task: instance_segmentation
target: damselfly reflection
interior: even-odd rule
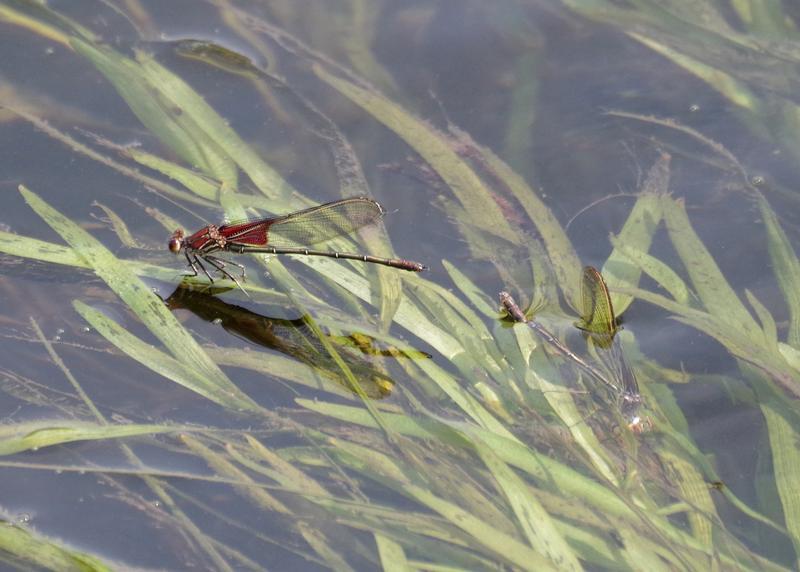
[[[268,317],[239,306],[227,303],[206,291],[197,291],[180,286],[164,301],[171,310],[186,309],[205,321],[216,323],[232,334],[254,344],[280,352],[309,366],[326,378],[332,380],[349,389],[333,359],[307,322],[302,318],[293,319]],[[346,336],[329,335],[328,340],[335,345],[347,365],[359,381],[367,396],[374,399],[384,398],[392,392],[395,383],[380,369],[378,364],[363,356],[367,354],[396,356],[429,357],[425,353],[393,348],[376,348],[371,338],[362,334]]]
[[[584,305],[581,322],[576,325],[586,333],[589,344],[593,345],[602,367],[596,366],[576,354],[537,321],[528,319],[508,292],[500,292],[500,300],[505,310],[515,321],[527,324],[559,354],[568,359],[595,380],[603,384],[617,397],[620,412],[629,428],[635,432],[647,431],[649,424],[640,414],[642,400],[635,374],[626,359],[619,340],[616,336],[618,329],[607,287],[600,273],[593,267],[584,268],[582,295]]]

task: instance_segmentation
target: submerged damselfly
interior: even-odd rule
[[[625,356],[619,338],[615,336],[619,330],[607,286],[598,270],[588,265],[583,271],[582,294],[583,307],[581,321],[575,325],[585,332],[588,342],[593,346],[602,365],[602,369],[577,355],[536,320],[528,319],[508,292],[500,292],[500,300],[505,310],[515,321],[525,323],[554,348],[556,352],[567,358],[595,380],[603,384],[617,396],[620,412],[629,428],[635,432],[647,431],[648,423],[641,415],[642,399],[636,377]]]

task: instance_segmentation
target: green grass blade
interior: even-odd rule
[[[758,111],[760,102],[758,97],[743,83],[731,75],[720,69],[702,62],[650,37],[640,33],[628,32],[630,36],[655,52],[660,54],[704,81],[734,104],[748,111]]]
[[[689,289],[686,284],[674,270],[660,260],[634,247],[621,244],[618,239],[612,236],[611,240],[615,252],[624,257],[640,268],[670,294],[677,303],[689,306],[692,300]]]
[[[492,235],[501,237],[513,243],[519,242],[520,238],[511,228],[488,189],[468,164],[457,155],[447,137],[377,92],[361,87],[338,76],[331,74],[318,65],[313,68],[317,76],[370,114],[394,132],[426,160],[431,166],[448,185],[463,206],[472,224]]]
[[[783,510],[785,522],[795,549],[795,564],[800,565],[800,497],[797,493],[800,488],[800,435],[781,413],[773,409],[767,402],[760,406],[766,420],[774,470],[774,477]]]
[[[221,390],[230,392],[236,402],[248,409],[253,409],[253,403],[241,393],[202,349],[154,293],[121,263],[97,240],[77,225],[56,211],[35,194],[21,186],[20,191],[28,203],[92,268],[95,272],[133,311],[151,331],[185,367],[210,380]]]
[[[800,262],[789,240],[780,225],[777,216],[766,200],[760,197],[758,203],[766,229],[768,250],[777,281],[788,306],[790,317],[787,343],[800,350]]]
[[[407,484],[402,487],[407,495],[434,511],[471,536],[476,543],[483,546],[493,552],[497,558],[509,562],[519,569],[535,571],[555,570],[556,568],[550,561],[518,540],[486,524],[483,520],[478,518],[450,502],[437,497],[428,490],[411,484]]]
[[[268,198],[283,202],[289,201],[294,190],[283,178],[254,152],[213,108],[183,80],[162,66],[151,57],[140,52],[137,56],[146,78],[155,85],[159,85],[167,98],[182,109],[194,121],[206,137],[216,142],[227,156],[235,161],[239,166],[251,179],[259,190]]]
[[[412,569],[408,562],[404,551],[401,545],[383,534],[378,533],[374,533],[376,544],[383,572],[410,572]]]
[[[190,165],[197,166],[208,170],[206,159],[199,145],[177,122],[164,106],[164,102],[160,101],[150,82],[145,78],[140,66],[135,62],[118,54],[109,48],[99,47],[74,37],[70,43],[75,51],[90,61],[111,83],[145,127]]]
[[[115,569],[120,569],[106,564],[97,557],[65,547],[53,540],[47,539],[21,527],[14,526],[8,523],[0,523],[0,552],[11,554],[22,561],[31,565],[32,569],[45,569],[57,572],[111,572]]]
[[[37,420],[39,421],[10,425],[0,425],[0,455],[8,455],[29,450],[37,450],[46,447],[78,441],[113,439],[149,434],[162,433],[179,430],[179,428],[162,425],[138,424],[112,425],[83,423],[61,420]]]
[[[151,370],[215,402],[222,406],[236,410],[258,410],[257,404],[244,394],[225,377],[219,378],[208,376],[162,352],[132,335],[108,317],[79,301],[75,301],[74,306],[77,312],[95,329],[122,352]]]
[[[668,192],[670,176],[670,156],[663,152],[648,172],[643,189],[618,236],[616,244],[634,247],[645,254],[649,249],[662,216],[662,210],[660,197]],[[633,301],[631,296],[612,292],[615,287],[637,287],[641,276],[641,268],[630,263],[626,256],[615,249],[603,266],[602,273],[607,285],[612,291],[611,295],[613,307],[618,318]]]
[[[531,547],[538,553],[544,555],[560,570],[583,570],[577,557],[562,536],[550,514],[546,511],[530,488],[482,441],[476,438],[473,442],[478,453],[492,474],[499,490],[504,494],[516,517],[517,523]]]
[[[665,219],[670,238],[688,272],[691,282],[703,305],[712,315],[729,324],[729,327],[742,332],[756,345],[763,346],[765,342],[764,333],[742,303],[721,272],[714,259],[695,232],[687,215],[683,202],[667,197],[662,197]]]
[[[160,173],[178,182],[198,196],[211,201],[218,202],[219,198],[219,182],[214,182],[192,170],[157,156],[135,148],[129,148],[124,151],[136,162]]]
[[[489,170],[502,181],[522,206],[524,210],[535,226],[544,245],[559,287],[564,293],[567,302],[574,310],[579,310],[581,301],[580,296],[580,275],[582,266],[575,250],[566,232],[551,210],[521,176],[515,172],[489,149],[475,145],[485,160]]]
[[[745,294],[747,299],[757,316],[763,330],[767,346],[772,350],[778,350],[778,335],[776,323],[771,313],[749,289],[745,289]]]

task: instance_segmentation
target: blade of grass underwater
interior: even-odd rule
[[[512,537],[487,525],[483,520],[476,517],[452,503],[435,496],[431,492],[416,485],[406,484],[402,488],[407,495],[445,518],[471,536],[476,543],[483,546],[493,552],[498,558],[511,563],[523,570],[539,571],[557,569],[546,558]]]
[[[446,443],[462,447],[471,440],[479,439],[488,445],[505,462],[515,466],[527,473],[537,480],[547,485],[555,484],[564,494],[573,495],[584,500],[601,511],[634,522],[638,522],[638,516],[620,499],[616,493],[592,479],[559,462],[528,448],[512,436],[500,435],[472,425],[451,423],[446,426],[434,420],[415,420],[406,416],[386,413],[383,417],[396,431],[406,436],[427,439],[436,439]],[[368,427],[378,428],[364,410],[352,407],[297,398],[296,403],[300,406],[337,419]],[[470,440],[452,440],[453,427],[469,436]]]
[[[674,544],[673,548],[699,551],[707,555],[711,554],[708,550],[680,528],[674,526],[665,518],[655,513],[636,510],[632,504],[620,498],[618,491],[602,485],[596,481],[553,459],[528,448],[514,438],[505,437],[466,423],[449,422],[444,430],[437,429],[441,422],[430,419],[411,419],[407,416],[385,413],[384,420],[397,432],[407,436],[425,439],[437,439],[446,443],[463,447],[466,441],[451,439],[453,429],[461,431],[473,439],[480,438],[505,462],[522,470],[544,485],[557,487],[561,493],[578,498],[602,513],[622,519],[639,529],[644,525],[648,531],[652,529]],[[324,403],[299,398],[296,403],[305,408],[346,421],[373,428],[377,427],[366,411],[348,406]],[[723,563],[736,564],[728,556],[722,555]]]
[[[29,450],[38,450],[45,447],[78,441],[114,439],[125,437],[177,431],[181,429],[174,426],[142,424],[108,425],[74,422],[61,419],[52,421],[42,420],[11,425],[5,424],[0,426],[0,455],[8,455]]]
[[[662,202],[667,229],[671,240],[689,274],[693,287],[704,306],[710,314],[729,324],[730,328],[744,333],[756,345],[763,346],[765,342],[764,333],[742,303],[721,272],[715,261],[692,227],[683,202],[664,195]]]
[[[404,550],[400,544],[379,533],[374,533],[374,536],[380,559],[382,570],[386,572],[409,572],[413,569],[409,565]]]
[[[704,81],[713,89],[717,91],[734,104],[750,112],[757,112],[760,106],[760,102],[757,96],[743,83],[724,71],[704,63],[648,36],[640,33],[628,31],[628,35],[654,51],[664,56],[682,68]]]
[[[195,371],[198,376],[208,378],[220,392],[227,392],[235,402],[245,409],[254,409],[253,402],[244,396],[202,349],[154,293],[121,263],[95,238],[52,208],[35,194],[21,185],[20,191],[29,205],[82,257],[89,263],[97,275],[124,301],[151,331],[187,369]]]
[[[208,104],[184,82],[157,64],[153,56],[137,50],[134,55],[143,77],[152,87],[152,95],[162,108],[196,145],[204,160],[203,169],[207,175],[221,182],[223,188],[230,190],[238,189],[239,173],[235,158],[222,147],[219,141],[204,128],[203,122],[206,118],[206,114],[213,112]]]
[[[234,479],[243,484],[234,486],[244,498],[269,511],[273,511],[288,518],[292,518],[292,511],[288,506],[262,488],[258,488],[256,482],[247,474],[234,465],[227,455],[223,455],[210,448],[200,441],[185,434],[180,437],[188,449],[206,461],[215,472],[229,478]],[[307,523],[298,519],[292,522],[292,527],[332,569],[347,571],[352,570],[342,556],[331,547],[323,534],[318,530],[313,528]]]
[[[508,189],[519,202],[535,226],[546,250],[558,282],[558,287],[563,291],[567,303],[575,310],[581,309],[580,280],[582,265],[572,244],[565,231],[549,207],[543,202],[532,188],[515,172],[489,149],[473,144],[485,161],[487,168],[506,185]],[[460,139],[464,140],[467,135],[461,134]]]
[[[473,225],[491,234],[505,239],[515,244],[521,239],[510,227],[490,192],[471,168],[456,154],[446,136],[437,131],[376,91],[370,90],[330,73],[319,65],[315,65],[313,69],[318,77],[373,116],[377,120],[395,133],[426,160],[451,189],[465,209]]]
[[[663,262],[653,256],[632,247],[621,244],[617,238],[612,236],[611,241],[616,252],[625,257],[640,268],[670,294],[677,303],[688,306],[692,305],[690,292],[685,283],[675,271]]]
[[[406,297],[403,297],[395,314],[394,321],[416,336],[428,343],[447,359],[452,361],[455,357],[464,353],[464,348],[451,336],[430,322],[422,311]],[[315,270],[363,301],[370,302],[370,291],[369,282],[363,277],[345,268],[335,261],[325,260],[320,257],[303,257],[299,261]],[[403,276],[403,280],[416,280],[421,278],[417,276]]]
[[[28,237],[0,231],[0,252],[12,255],[39,261],[83,269],[91,269],[90,264],[77,254],[73,248],[68,247]],[[117,260],[118,263],[126,267],[128,272],[138,275],[145,276],[167,282],[174,280],[176,276],[175,270],[135,260]]]
[[[787,339],[788,344],[800,350],[800,262],[788,238],[781,227],[777,217],[767,201],[759,195],[759,206],[766,230],[768,250],[777,281],[789,309],[789,329]]]
[[[658,455],[667,470],[671,473],[670,482],[676,483],[682,497],[691,507],[687,515],[692,534],[703,546],[709,550],[713,547],[712,524],[713,520],[720,521],[708,486],[695,466],[682,457],[661,449]]]
[[[224,407],[236,410],[245,410],[254,411],[259,409],[258,405],[242,392],[223,375],[223,381],[207,375],[164,353],[134,336],[103,314],[79,301],[73,301],[76,310],[89,324],[118,349],[136,361],[155,372],[199,394]]]
[[[670,176],[670,155],[662,153],[648,172],[643,189],[616,239],[617,244],[634,247],[645,254],[649,249],[654,235],[662,218],[662,209],[660,197],[668,192]],[[641,269],[636,265],[631,264],[628,259],[615,248],[602,267],[602,274],[606,283],[611,290],[612,305],[618,318],[633,301],[633,297],[613,292],[614,287],[637,287],[641,276]]]
[[[136,248],[141,247],[131,234],[127,225],[121,217],[109,207],[101,203],[95,201],[91,204],[101,209],[105,214],[107,220],[98,219],[108,224],[119,240],[121,244],[129,248]]]
[[[415,472],[412,468],[399,465],[401,461],[392,459],[367,447],[341,441],[337,443],[345,449],[334,448],[331,453],[348,466],[437,512],[452,524],[472,537],[472,541],[487,547],[496,557],[521,567],[526,557],[535,559],[528,563],[545,567],[538,569],[553,569],[544,558],[518,540],[492,524],[490,519],[480,518],[474,514],[439,496],[434,492],[416,484],[407,475]],[[455,441],[460,439],[456,433],[451,432]],[[459,499],[471,506],[467,499]],[[401,475],[393,479],[392,475]],[[505,545],[505,551],[499,549]],[[523,565],[522,569],[531,569]]]
[[[30,530],[4,522],[0,522],[0,552],[10,554],[38,569],[44,569],[62,572],[111,572],[115,569],[123,568],[120,563],[114,563],[113,567],[104,563],[100,558],[65,547],[57,542],[38,535],[34,535]]]
[[[88,38],[93,38],[94,34],[76,22],[48,8],[45,4],[36,2],[14,2],[17,6],[25,8],[25,13],[9,5],[11,2],[5,2],[6,5],[0,6],[0,19],[14,25],[31,31],[47,39],[69,47],[69,32],[78,33]]]
[[[796,378],[796,373],[777,349],[773,352],[763,342],[759,345],[754,344],[752,340],[739,330],[732,329],[730,322],[708,313],[681,305],[660,295],[640,289],[624,289],[629,293],[640,299],[656,305],[674,314],[677,320],[705,333],[715,339],[725,347],[736,357],[759,368],[769,375],[796,396],[800,396],[800,385]]]
[[[97,47],[80,39],[73,38],[71,43],[75,51],[91,62],[111,83],[133,112],[146,128],[162,141],[162,143],[186,161],[189,165],[203,168],[207,173],[209,168],[201,148],[164,107],[163,102],[157,97],[158,89],[145,78],[140,65],[108,48]]]
[[[456,267],[447,260],[443,260],[442,263],[451,280],[456,286],[472,304],[476,308],[486,317],[493,319],[497,318],[496,304],[494,300],[485,296],[484,292]]]
[[[152,154],[133,148],[126,148],[125,153],[138,163],[158,172],[176,181],[200,197],[216,203],[219,199],[219,182],[214,182],[191,170]]]
[[[155,85],[161,86],[165,95],[173,104],[178,106],[194,121],[210,140],[216,141],[223,151],[237,163],[264,195],[273,200],[291,203],[291,198],[295,191],[290,184],[256,154],[253,150],[207,102],[182,79],[162,66],[149,55],[139,52],[137,58],[142,67],[146,78]]]
[[[753,293],[749,289],[745,289],[745,294],[750,305],[758,318],[765,337],[766,346],[777,351],[778,348],[778,339],[777,326],[773,317],[769,311]]]
[[[485,342],[492,341],[489,333],[485,326],[472,311],[467,308],[452,294],[437,286],[421,283],[408,287],[412,294],[434,319],[441,329],[456,337],[466,351],[462,358],[469,358],[467,366],[454,359],[454,363],[461,371],[467,373],[479,367],[500,384],[506,375],[496,361],[501,357],[496,349],[491,353]]]
[[[177,198],[190,204],[198,204],[210,207],[209,201],[165,183],[161,180],[144,174],[138,169],[133,168],[98,152],[65,133],[55,128],[48,122],[17,107],[12,108],[8,107],[8,102],[4,102],[4,107],[31,123],[44,133],[60,142],[72,150],[85,156],[142,183],[158,192],[167,196]],[[15,101],[14,106],[21,105]]]
[[[767,425],[774,470],[774,479],[780,498],[784,516],[784,520],[794,547],[796,564],[800,564],[800,497],[797,493],[800,487],[800,437],[795,427],[788,423],[785,417],[773,409],[770,404],[764,403],[761,407]]]
[[[583,570],[577,557],[559,531],[555,523],[528,486],[485,444],[476,438],[472,442],[481,458],[491,472],[497,487],[505,496],[515,515],[518,524],[529,544],[536,552],[545,556],[560,570]]]

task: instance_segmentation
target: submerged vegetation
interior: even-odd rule
[[[21,568],[100,570],[129,566],[231,570],[296,568],[350,570],[795,569],[800,561],[800,408],[800,263],[772,203],[797,205],[792,192],[776,187],[770,196],[729,149],[700,130],[669,118],[625,110],[604,111],[604,118],[658,134],[655,153],[619,232],[610,237],[602,274],[607,284],[587,301],[585,267],[550,201],[529,184],[511,150],[502,157],[449,121],[441,129],[419,116],[369,49],[382,2],[345,2],[347,21],[329,21],[347,57],[314,49],[300,31],[327,18],[324,10],[295,8],[291,2],[274,2],[272,12],[224,0],[202,4],[252,56],[199,39],[158,41],[151,15],[140,2],[100,3],[139,36],[127,46],[111,43],[92,28],[32,0],[0,1],[1,29],[40,39],[74,62],[145,128],[142,146],[122,146],[128,135],[108,128],[102,119],[9,83],[0,94],[4,121],[30,123],[50,144],[152,192],[111,208],[112,193],[97,184],[85,204],[103,200],[102,234],[56,208],[62,184],[21,181],[19,196],[60,241],[9,228],[0,232],[0,252],[113,293],[123,321],[78,286],[72,289],[71,312],[96,333],[97,354],[126,380],[145,371],[181,386],[179,401],[154,412],[110,406],[108,393],[98,399],[33,316],[25,329],[70,386],[67,396],[2,364],[4,392],[22,412],[0,424],[3,471],[77,473],[103,484],[118,535],[133,534],[115,521],[136,520],[144,535],[160,540],[152,554],[116,554],[66,530],[52,535],[6,514],[0,533],[0,562]],[[470,262],[459,264],[429,242],[415,255],[433,269],[418,275],[339,259],[250,256],[246,299],[231,281],[184,277],[173,294],[159,296],[151,286],[173,290],[182,262],[149,250],[178,228],[200,227],[198,220],[287,213],[319,203],[285,175],[308,166],[307,181],[327,178],[326,199],[379,194],[361,162],[386,138],[415,152],[408,165],[384,165],[385,171],[411,171],[431,195],[418,200],[453,235]],[[564,1],[585,23],[598,19],[700,79],[733,105],[743,126],[795,157],[800,126],[792,89],[799,58],[792,15],[756,2],[730,3],[741,29],[733,29],[715,3]],[[735,196],[760,213],[759,232],[786,310],[729,281],[670,176],[677,162],[700,161],[730,182]],[[692,430],[674,388],[691,383],[716,385],[761,416],[764,434],[761,465],[752,475],[757,501],[740,497]],[[736,365],[736,375],[667,367],[640,351],[638,327],[617,328],[632,306],[653,308],[723,349]],[[624,354],[636,374],[648,431],[632,432],[614,394],[532,329],[508,319],[497,300],[500,289],[508,289],[551,334],[592,363],[603,363],[607,345]],[[292,132],[291,143],[256,143],[254,125],[233,125],[200,87],[199,77],[212,77],[275,122],[274,136]],[[360,243],[374,256],[395,256],[383,223],[361,232]],[[340,123],[353,119],[385,128],[358,143]],[[520,118],[523,95],[536,92],[530,77],[512,98],[509,115]],[[676,25],[679,14],[703,10],[689,28]],[[509,126],[506,144],[520,144],[526,135]],[[80,444],[108,447],[100,462]],[[296,157],[299,144],[310,145],[309,156]],[[145,389],[126,401],[153,399]],[[234,335],[221,339],[206,322]],[[394,194],[392,203],[411,204],[409,198]],[[210,404],[208,419],[192,416]],[[336,249],[356,250],[343,238]]]

